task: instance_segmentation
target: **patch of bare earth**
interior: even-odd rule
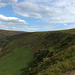
[[[73,71],[71,73],[71,71],[61,74],[63,75],[75,75],[75,70]]]

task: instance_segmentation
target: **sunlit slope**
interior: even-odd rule
[[[26,71],[26,68],[31,67],[31,66],[28,65],[32,62],[31,61],[35,60],[34,59],[34,54],[39,50],[51,50],[49,51],[53,50],[54,54],[52,58],[50,56],[49,59],[55,58],[54,63],[53,64],[57,63],[56,62],[57,59],[59,63],[59,58],[61,61],[61,59],[63,56],[63,54],[67,55],[65,53],[65,49],[66,51],[67,52],[70,53],[70,51],[68,52],[68,48],[72,46],[75,46],[75,37],[74,30],[75,32],[74,28],[72,32],[68,31],[70,30],[64,31],[55,31],[49,32],[51,31],[45,32],[28,32],[16,35],[10,38],[10,39],[4,46],[4,47],[1,52],[0,65],[0,75],[18,75],[22,74],[22,72]],[[32,69],[33,69],[32,72],[33,73],[28,75],[35,75],[37,74],[44,75],[41,70],[43,70],[45,69],[41,66],[40,66],[36,65],[35,68],[33,66]],[[44,64],[45,63],[41,60],[44,58],[49,57],[47,56],[46,57],[42,57],[42,58],[39,62],[38,60],[38,64],[40,65],[40,61],[43,66]],[[73,51],[71,51],[73,55],[73,56],[69,56],[68,58],[72,57],[74,56]],[[65,55],[64,59],[66,60],[67,59]],[[60,58],[58,56],[62,56]],[[37,72],[35,70],[36,68],[37,70]],[[36,59],[37,57],[37,56],[35,57]],[[34,70],[35,71],[34,73],[33,70]],[[48,66],[50,67],[49,64]],[[48,67],[47,69],[49,70]],[[56,58],[54,57],[58,57]],[[33,63],[32,65],[34,65]],[[71,34],[72,33],[74,34]],[[41,52],[40,53],[41,55]],[[47,68],[47,65],[46,66]],[[25,75],[25,72],[24,74]]]

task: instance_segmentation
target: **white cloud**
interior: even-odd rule
[[[73,0],[42,0],[44,1],[40,0],[25,0],[23,1],[18,3],[14,6],[13,6],[15,13],[16,13],[22,16],[27,17],[39,18],[44,19],[43,22],[50,23],[68,23],[75,22],[75,18],[74,20],[75,16],[75,1]]]
[[[0,25],[0,29],[1,28],[7,29],[10,28],[4,25]]]
[[[23,28],[17,28],[19,27],[12,26],[0,25],[0,29],[11,30],[20,31],[18,30],[23,30]]]
[[[18,0],[1,0],[2,2],[6,2],[13,5],[14,4],[18,2]]]
[[[0,25],[16,25],[14,26],[21,25],[26,25],[27,23],[27,22],[18,18],[14,17],[7,17],[5,16],[0,14]]]
[[[71,24],[67,26],[66,25],[66,29],[68,29],[75,28],[75,24]]]
[[[0,27],[6,28],[7,29],[22,30],[26,29],[28,31],[32,31],[47,30],[55,29],[54,28],[51,24],[53,23],[60,23],[57,25],[61,25],[62,22],[63,27],[67,28],[66,27],[70,28],[75,27],[75,25],[68,25],[68,23],[75,23],[75,1],[73,0],[23,0],[25,1],[21,0],[23,1],[20,0],[20,2],[17,0],[0,0],[0,8],[6,6],[8,4],[12,5],[13,8],[15,13],[22,16],[27,17],[36,18],[40,18],[37,20],[41,20],[39,22],[41,21],[47,23],[52,23],[50,24],[51,25],[41,26],[43,27],[39,26],[41,27],[27,26],[21,28],[17,27],[18,28],[14,27],[9,27],[5,25],[11,25],[18,26],[18,25],[20,26],[28,24],[26,22],[26,21],[20,19],[15,17],[8,17],[1,15],[0,16]]]
[[[16,30],[18,28],[14,27],[9,27],[4,25],[0,25],[1,30],[2,29],[9,30]]]
[[[21,30],[33,32],[36,31],[48,31],[55,30],[55,27],[50,25],[46,25],[40,26],[36,25],[34,26],[23,26]]]
[[[4,7],[9,4],[12,5],[16,4],[18,1],[19,0],[0,0],[0,8],[3,7]]]
[[[56,8],[58,9],[54,8],[40,4],[39,4],[32,2],[28,1],[24,1],[24,2],[17,3],[16,6],[13,7],[15,12],[20,15],[27,17],[40,18],[44,17],[45,16],[50,16],[54,15],[54,13],[58,14],[62,11],[58,8]]]
[[[1,3],[0,1],[0,8],[3,7],[4,7],[8,4],[6,3]]]
[[[66,26],[68,24],[63,24]]]
[[[22,26],[26,26],[24,25],[29,24],[24,20],[22,20],[18,18],[14,17],[7,17],[3,15],[0,14],[0,27],[1,29],[12,30],[22,30],[23,29]]]

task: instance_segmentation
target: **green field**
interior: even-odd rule
[[[1,66],[0,71],[0,75],[18,75],[22,73],[23,72],[19,69],[24,68],[28,67],[27,66],[27,63],[31,61],[32,57],[32,52],[28,49],[24,47],[20,48],[15,48],[13,52],[9,54],[6,55],[0,59],[1,63],[0,61],[0,68]]]

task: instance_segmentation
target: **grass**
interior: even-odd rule
[[[26,75],[52,75],[50,74],[55,75],[61,75],[62,73],[67,71],[71,69],[72,70],[74,70],[75,68],[75,66],[73,62],[75,61],[74,58],[75,60],[75,33],[75,29],[71,29],[71,30],[58,31],[38,32],[26,32],[21,34],[13,35],[11,38],[9,35],[8,38],[10,37],[10,39],[8,41],[4,40],[6,41],[5,44],[2,49],[0,56],[0,75],[21,75],[19,74]],[[64,65],[66,66],[61,69],[62,65],[64,66]],[[69,67],[69,65],[71,65],[74,67]],[[70,60],[74,59],[73,60],[73,61]]]
[[[0,75],[7,75],[5,74],[14,75],[20,75],[22,73],[21,68],[27,68],[27,66],[28,68],[27,63],[31,61],[32,57],[32,52],[28,49],[24,47],[20,48],[15,48],[12,53],[9,54],[5,56],[0,59],[1,62],[0,63],[1,68],[0,69]]]

